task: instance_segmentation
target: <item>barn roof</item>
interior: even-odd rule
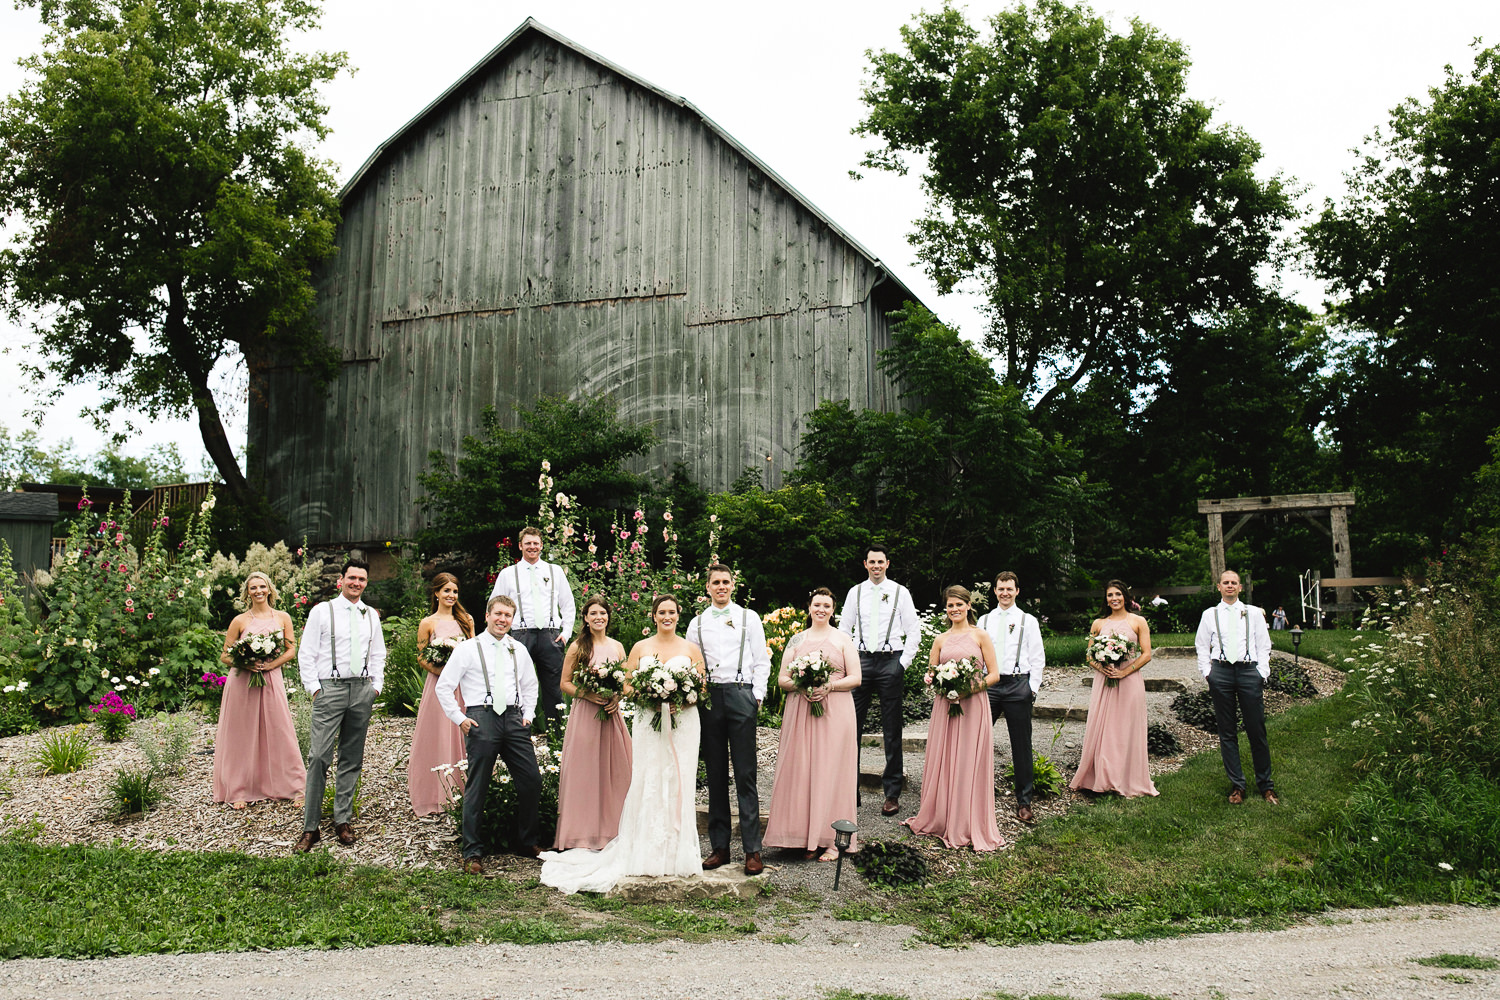
[[[689,101],[659,87],[551,29],[529,16],[525,21],[469,70],[388,139],[378,146],[343,187],[339,195],[341,203],[355,190],[388,152],[399,147],[409,134],[426,119],[440,110],[450,99],[464,90],[472,80],[482,75],[528,32],[535,32],[606,68],[665,101],[678,106],[698,117],[709,130],[770,178],[802,206],[887,276],[907,300],[920,301],[918,297],[878,258],[767,164]]]

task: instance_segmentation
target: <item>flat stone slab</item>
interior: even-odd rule
[[[735,898],[746,899],[756,898],[761,893],[764,876],[747,877],[739,867],[726,867],[694,876],[633,876],[623,879],[605,894],[607,898],[618,898],[631,903],[669,903],[698,900]]]
[[[761,803],[759,821],[760,831],[764,834],[769,818],[769,810],[771,781],[763,778],[758,783]],[[731,834],[732,842],[739,843],[740,825],[735,789],[731,778],[730,787],[731,813]],[[696,808],[696,825],[700,837],[708,837],[709,809],[707,803],[699,803]]]
[[[1095,672],[1072,669],[1048,671],[1033,708],[1033,718],[1042,719],[1086,721]],[[1192,647],[1164,647],[1153,650],[1153,660],[1142,669],[1147,694],[1171,695],[1204,688],[1206,683],[1197,669],[1196,652]]]
[[[907,728],[903,733],[902,743],[903,751],[908,752],[925,752],[927,741],[927,732],[925,728],[917,729]],[[883,737],[877,733],[867,733],[862,736],[860,742],[863,747],[883,747]]]

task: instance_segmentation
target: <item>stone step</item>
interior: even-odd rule
[[[1145,680],[1145,691],[1150,692],[1175,692],[1180,693],[1188,690],[1187,684],[1175,678],[1165,677],[1153,677],[1147,676]],[[1086,688],[1092,688],[1095,678],[1092,674],[1082,679],[1082,685]],[[1149,666],[1145,669],[1149,670]]]
[[[925,728],[918,730],[908,729],[903,732],[902,747],[904,752],[925,752],[927,741],[927,733]],[[878,733],[867,733],[862,736],[860,742],[862,747],[880,747],[884,746],[882,736]]]
[[[733,783],[731,778],[730,794],[731,800],[731,838],[733,843],[738,843],[740,835],[740,823]],[[700,803],[696,810],[696,821],[699,837],[708,836],[709,808],[706,803]],[[759,819],[760,831],[764,834],[769,816],[769,787],[761,794],[761,807]],[[763,779],[759,784],[766,785]]]
[[[683,901],[734,898],[749,899],[759,895],[765,876],[747,877],[739,865],[727,865],[723,868],[689,877],[671,876],[662,877],[632,876],[624,878],[605,894],[609,898],[618,898],[631,903],[670,903]]]

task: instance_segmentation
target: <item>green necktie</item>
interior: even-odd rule
[[[360,629],[357,605],[351,603],[349,607],[350,617],[350,631],[351,673],[355,673],[362,667],[364,655],[364,640]]]

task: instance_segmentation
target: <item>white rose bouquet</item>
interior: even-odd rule
[[[1092,634],[1087,641],[1086,658],[1088,665],[1096,669],[1105,666],[1118,666],[1132,661],[1139,655],[1140,649],[1136,643],[1117,634]],[[1105,682],[1107,687],[1117,687],[1119,678],[1109,677]]]
[[[653,711],[652,726],[654,731],[660,731],[664,712],[670,717],[672,712],[691,706],[708,704],[707,681],[693,668],[692,661],[686,656],[672,657],[664,661],[650,653],[641,659],[631,679],[632,702],[641,709]]]
[[[452,636],[432,639],[422,651],[422,657],[440,672],[448,662],[453,652],[462,639]]]
[[[787,669],[790,678],[798,691],[803,693],[827,685],[833,671],[833,666],[824,656],[821,650],[795,658]],[[811,717],[821,717],[825,714],[826,706],[822,701],[809,701],[809,708]]]
[[[253,688],[266,686],[265,672],[257,669],[265,663],[275,659],[286,650],[286,641],[283,635],[272,633],[246,633],[228,649],[233,668],[249,673],[248,685]]]
[[[924,683],[933,690],[935,698],[947,701],[949,717],[963,715],[962,699],[975,691],[978,683],[986,674],[984,667],[973,657],[959,659],[945,661],[929,669],[924,676]]]
[[[596,664],[579,663],[575,665],[572,677],[572,682],[581,694],[600,696],[608,698],[623,694],[628,673],[623,660],[615,659]],[[595,717],[602,721],[608,718],[608,713],[604,707],[600,705]]]

